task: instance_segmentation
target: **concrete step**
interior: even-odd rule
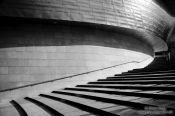
[[[174,79],[172,80],[173,79],[168,80],[160,79],[156,79],[150,80],[152,79],[148,80],[144,81],[146,80],[119,80],[113,79],[115,80],[111,79],[113,80],[107,79],[99,79],[101,80],[97,80],[97,82],[104,82],[102,81],[107,82],[111,82],[109,81],[116,82],[145,82],[158,81],[175,81]]]
[[[21,105],[22,109],[23,107],[24,109],[28,115],[29,116],[49,116],[51,115],[44,110],[44,109],[37,105],[31,102],[24,99],[17,99],[19,100],[15,100]]]
[[[154,71],[150,72],[152,71],[143,72],[145,71],[141,72],[142,71],[138,72],[131,71],[125,72],[124,72],[120,75],[133,75],[137,74],[135,75],[146,74],[153,74],[160,73],[158,74],[165,73],[175,73],[175,70],[167,70],[165,71]],[[115,75],[119,75],[121,74],[117,74]]]
[[[101,101],[109,103],[117,104],[118,105],[122,105],[126,106],[131,107],[138,110],[146,107],[160,107],[160,104],[154,103],[153,101],[157,99],[144,98],[142,97],[136,97],[120,95],[112,95],[101,93],[86,92],[82,91],[77,91],[65,90],[63,91],[54,91],[53,93],[61,94],[66,95],[75,96],[83,98],[93,99],[94,100]],[[175,111],[175,107],[173,107],[169,105],[167,105],[166,108],[170,110]],[[162,101],[166,101],[172,104],[173,103],[175,102],[171,100],[159,100]]]
[[[131,75],[132,74],[128,75],[114,75],[117,77],[154,77],[167,76],[174,76],[175,75],[175,71],[174,73],[159,73],[151,74],[153,73],[147,74],[133,74]]]
[[[139,85],[124,85],[114,84],[108,85],[110,84],[105,85],[99,84],[101,85],[95,84],[96,85],[90,84],[86,85],[77,85],[76,87],[91,88],[104,88],[119,89],[130,89],[145,90],[158,90],[171,91],[175,91],[175,87],[171,87],[165,86],[161,85],[163,86],[153,86]]]
[[[81,109],[76,108],[61,102],[58,102],[54,100],[39,96],[37,97],[34,98],[34,99],[48,105],[50,107],[54,109],[58,112],[59,112],[65,116],[71,116],[69,115],[74,116],[80,115],[89,114],[88,112],[80,110]]]
[[[27,97],[25,97],[25,99],[35,104],[40,107],[45,111],[51,115],[56,116],[65,116],[51,107],[33,98]]]
[[[152,106],[152,104],[142,103],[132,102],[132,100],[135,100],[141,98],[139,97],[130,96],[118,95],[112,95],[111,93],[111,95],[103,93],[96,93],[83,91],[79,91],[65,90],[60,90],[58,91],[53,91],[53,93],[66,95],[75,96],[83,98],[95,100],[108,103],[113,103],[113,104],[125,106],[130,107],[137,109],[144,109],[145,106]]]
[[[168,79],[167,80],[171,79],[175,79],[175,77],[173,76],[168,76],[154,77],[119,77],[113,76],[115,77],[108,77],[105,79],[110,79],[123,80],[147,80],[160,79],[166,79],[164,80]]]
[[[91,105],[92,106],[87,105],[84,103],[78,100],[76,102],[75,99],[73,101],[71,96],[70,98],[69,98],[65,96],[63,97],[57,95],[51,94],[40,94],[41,97],[43,97],[57,101],[62,102],[67,104],[78,108],[84,111],[97,115],[102,115],[102,114],[106,116],[117,116],[119,115],[115,114],[102,110],[98,108],[96,108]]]
[[[144,81],[146,80],[142,80],[136,81],[138,80],[135,80],[131,81],[104,81],[90,82],[87,84],[175,84],[175,80],[150,80]]]
[[[89,89],[85,88],[65,88],[65,90],[81,91],[84,91],[98,93],[104,93],[108,94],[121,95],[131,96],[140,97],[150,98],[157,99],[162,99],[175,100],[175,95],[168,95],[156,93],[160,91],[141,91],[129,89],[128,90],[116,89],[106,89],[102,88],[104,89],[98,88],[93,88]]]
[[[136,69],[128,71],[127,73],[135,73],[148,72],[162,72],[166,71],[164,72],[169,71],[173,71],[174,69],[170,66],[171,67],[161,68],[163,69],[158,68],[160,69],[155,68],[151,68],[149,69],[148,67],[140,69]]]
[[[49,94],[50,95],[63,98],[66,99],[71,100],[75,102],[82,103],[85,105],[97,108],[101,109],[105,109],[111,107],[116,107],[117,105],[111,103],[107,103],[103,102],[90,99],[78,97],[79,96],[71,96],[62,94],[58,94],[53,93]]]

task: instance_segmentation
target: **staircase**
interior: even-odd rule
[[[157,115],[150,114],[156,116],[163,116],[158,113],[163,114],[162,110],[170,115],[174,115],[171,113],[175,112],[175,70],[157,71],[150,72],[139,69],[141,70],[133,71],[112,76],[114,77],[108,77],[105,79],[100,79],[94,82],[90,82],[86,84],[82,85],[78,85],[75,87],[69,88],[65,88],[61,90],[56,90],[46,94],[40,94],[35,97],[26,97],[23,99],[12,100],[10,103],[11,105],[1,108],[0,109],[0,116],[61,116],[93,116],[97,115],[104,116],[142,116],[149,115],[144,113],[145,110],[152,109],[156,108]]]

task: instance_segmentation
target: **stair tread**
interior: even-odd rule
[[[154,77],[126,77],[128,76],[124,77],[117,77],[113,76],[115,77],[107,77],[107,80],[143,80],[156,79],[175,79],[174,76],[168,76]],[[106,80],[104,79],[99,79],[102,80]]]
[[[171,72],[175,72],[175,70],[171,70],[161,71],[144,71],[140,72],[142,71],[138,72],[134,72],[134,69],[131,73],[130,71],[122,73],[123,74],[136,74],[134,73],[138,74],[142,74],[147,73],[145,74],[150,73],[160,73]]]
[[[102,87],[105,86],[109,86],[110,87],[111,86],[116,87],[114,86],[121,87],[123,86],[128,87],[139,87],[137,88],[142,87],[156,87],[154,88],[159,87],[168,87],[166,88],[171,87],[173,88],[175,86],[168,84],[159,84],[161,85],[156,84],[152,85],[153,84],[149,85],[151,84],[144,84],[146,85],[140,84],[123,84],[125,85],[121,84],[109,84],[111,85],[107,84],[102,84],[104,85],[100,84],[88,84],[86,85],[79,85],[76,87],[87,86],[87,87],[94,86],[98,86]]]
[[[81,103],[82,103],[89,106],[99,108],[101,108],[99,109],[107,107],[116,106],[114,104],[101,102],[97,101],[84,98],[77,97],[73,96],[64,95],[60,94],[56,94],[53,93],[49,94],[50,95],[63,98],[67,99]]]
[[[13,105],[10,104],[5,106],[0,107],[0,116],[20,116],[18,112]]]
[[[120,113],[119,109],[124,108],[130,110],[128,111],[132,111],[136,113],[138,111],[136,109],[132,109],[128,107],[119,105],[109,104],[111,105],[106,105],[106,103],[95,101],[97,102],[90,103],[87,101],[88,102],[82,102],[85,103],[85,104],[90,106],[90,105],[97,108],[103,109],[103,110],[117,114],[121,114]],[[63,95],[59,95],[61,94],[55,96],[62,97],[63,97],[70,100],[72,99],[72,96],[66,97],[68,96]],[[76,102],[78,102],[82,103],[78,98]],[[73,100],[75,100],[74,98]],[[111,108],[108,108],[109,107]]]
[[[40,97],[35,97],[35,99],[45,104],[46,104],[52,108],[65,115],[66,116],[66,115],[69,116],[68,114],[72,113],[72,115],[73,115],[77,114],[78,111],[78,114],[83,114],[87,114],[88,112],[83,111],[79,109],[63,103],[61,102],[56,102],[53,100],[46,98],[42,97],[38,96]]]
[[[89,88],[77,87],[73,87],[76,89],[85,89],[98,90],[103,90],[116,91],[129,92],[140,92],[142,90],[132,89],[118,89],[104,88]],[[68,89],[69,89],[69,88],[68,87]]]
[[[111,113],[104,110],[100,110],[102,109],[98,108],[99,106],[100,104],[100,108],[102,104],[104,108],[105,105],[105,108],[107,104],[103,105],[105,104],[97,102],[94,104],[91,103],[93,102],[89,103],[86,99],[86,101],[85,103],[85,99],[81,98],[80,100],[79,97],[75,96],[74,97],[67,95],[58,94],[54,93],[49,93],[51,94],[40,94],[40,96],[45,97],[49,99],[53,99],[53,100],[62,102],[73,106],[77,107],[82,110],[85,111],[89,112],[93,114],[97,114],[97,115],[101,114],[113,116],[116,116],[116,114]],[[110,106],[112,105],[114,104],[110,104]],[[84,102],[81,101],[83,100]],[[98,104],[98,107],[97,106]]]
[[[136,89],[118,89],[104,88],[91,88],[89,89],[96,90],[105,90],[114,91],[125,92],[129,92],[142,93],[157,93],[157,94],[162,91],[160,90],[153,90],[145,91],[144,89],[144,91]],[[81,89],[80,87],[76,88],[79,89]],[[87,89],[85,88],[81,88],[83,89]],[[171,92],[173,91],[169,91],[167,92]]]
[[[102,81],[90,82],[87,84],[175,84],[175,80],[150,80],[144,81],[146,80],[141,80],[137,81],[139,80],[136,80],[132,81]]]
[[[106,89],[96,88],[98,89],[94,88],[96,89],[92,88],[91,89],[83,88],[66,88],[66,90],[81,91],[87,92],[98,93],[103,93],[111,95],[111,94],[114,95],[123,95],[133,97],[141,97],[148,98],[161,99],[165,99],[174,100],[175,96],[171,94],[167,95],[158,92],[162,92],[160,91],[128,91],[118,90],[112,89],[108,89],[104,88]]]
[[[85,86],[94,86],[92,85],[99,86],[141,86],[148,87],[155,86],[159,86],[156,84],[145,84],[147,85],[139,84],[123,84],[125,85],[121,84],[109,84],[111,85],[107,84],[102,84],[104,85],[98,84],[100,85],[96,84],[88,84],[86,85],[82,85]]]
[[[138,99],[133,99],[132,102],[144,104],[151,105],[158,107],[160,106],[160,103],[156,102],[155,103],[151,101],[154,101],[156,99],[153,99],[149,98],[151,99],[145,98],[136,98]],[[116,98],[112,97],[114,98],[112,98],[110,94],[107,98],[107,96],[102,96],[102,94],[100,95],[101,94],[91,95],[93,94],[86,92],[88,93],[84,92],[77,92],[79,93],[75,92],[69,92],[72,93],[81,94],[88,95],[92,96],[90,95],[95,96],[102,97],[103,98],[117,99],[121,98],[121,96]],[[173,109],[173,112],[175,108],[168,105],[167,106],[167,107]],[[173,102],[170,100],[160,100],[160,102],[163,101],[169,101],[171,103]],[[124,99],[123,101],[125,101]],[[130,99],[129,101],[131,101]],[[159,101],[158,99],[157,101]]]
[[[175,72],[171,73],[173,72],[166,72],[164,73],[152,73],[146,74],[142,74],[136,73],[138,74],[133,74],[125,75],[127,74],[115,75],[116,76],[122,76],[120,77],[125,76],[153,76],[166,75],[174,75],[175,73]]]
[[[24,99],[20,99],[16,101],[22,106],[20,107],[23,107],[25,111],[26,111],[29,116],[49,116],[51,115],[38,106]]]
[[[131,96],[117,95],[112,94],[98,93],[89,92],[79,91],[63,90],[62,90],[60,91],[67,92],[75,93],[79,94],[90,95],[102,97],[107,98],[116,99],[125,101],[129,101],[140,98],[140,97]]]
[[[116,80],[111,82],[144,82],[146,81],[144,80],[136,80],[126,81],[124,80],[116,81]],[[163,80],[159,79],[161,80],[146,80],[148,82],[163,81],[172,82],[175,82],[175,80]],[[110,82],[112,81],[105,80],[107,81],[102,81],[105,82]],[[101,81],[96,81],[99,82]]]
[[[124,112],[131,111],[132,111],[136,114],[137,111],[124,106],[113,106],[115,107],[105,108],[106,109],[109,111],[110,111],[115,114],[119,114],[121,116],[125,116],[120,114],[123,114]],[[86,114],[88,115],[80,115],[83,116],[96,116],[94,115]]]
[[[129,101],[138,103],[142,103],[146,104],[144,103],[148,104],[153,105],[157,105],[157,106],[161,104],[156,104],[156,101],[155,103],[153,102],[148,103],[147,101],[152,100],[157,100],[155,99],[150,98],[138,97],[129,97],[131,96],[127,97],[129,96],[117,95],[108,95],[108,98],[113,99],[115,99],[125,101]],[[96,94],[88,92],[82,92],[76,91],[76,92],[72,92],[74,93],[80,94],[89,95],[97,96],[106,98],[107,96],[105,94],[97,93]],[[158,99],[158,101],[167,101],[171,103],[175,101],[170,100],[166,100]],[[139,101],[139,99],[144,99],[144,102],[143,101]],[[70,91],[68,92],[70,92],[73,93]]]
[[[164,94],[173,95],[171,96],[175,95],[175,92],[171,91],[167,91],[157,90],[146,90],[142,91],[144,90],[132,89],[118,89],[104,88],[87,88],[79,87],[75,87],[75,89],[84,89],[99,90],[103,90],[112,91],[127,92],[142,93],[147,93],[158,94],[162,95]]]

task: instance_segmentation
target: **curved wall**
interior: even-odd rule
[[[8,17],[12,19],[8,23],[1,22],[0,30],[1,34],[0,45],[0,74],[1,88],[12,87],[39,82],[85,72],[130,61],[141,61],[152,57],[155,51],[167,51],[167,45],[163,40],[168,35],[164,34],[169,31],[169,25],[168,14],[158,6],[151,0],[15,0],[4,0],[0,5],[0,16],[6,18]],[[20,18],[27,21],[16,23],[13,19]],[[28,19],[39,20],[40,24],[28,21]],[[48,19],[52,24],[43,23],[42,21]]]
[[[4,0],[0,6],[0,16],[8,16],[33,18],[50,19],[61,20],[81,22],[85,22],[98,24],[109,25],[117,27],[121,27],[133,29],[141,32],[148,39],[146,39],[153,47],[155,51],[163,51],[167,50],[167,45],[159,39],[166,39],[166,34],[169,30],[169,18],[168,14],[151,0],[26,0],[20,0],[16,1],[10,0]]]
[[[108,31],[87,26],[78,26],[54,24],[34,24],[30,23],[26,24],[14,23],[16,24],[6,24],[0,27],[1,40],[0,43],[0,81],[1,83],[0,88],[3,89],[29,84],[40,82],[72,75],[86,72],[115,65],[127,62],[134,61],[141,61],[150,58],[153,54],[153,49],[146,43],[133,36],[132,36],[114,31]]]

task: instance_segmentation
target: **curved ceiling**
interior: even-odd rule
[[[108,26],[120,27],[137,31],[141,32],[143,36],[147,38],[146,40],[154,47],[154,51],[166,51],[167,49],[166,43],[163,41],[167,39],[167,34],[170,29],[170,25],[169,16],[164,10],[157,5],[151,0],[135,0],[131,1],[125,0],[107,0],[109,1],[104,0],[96,1],[92,0],[82,1],[61,0],[57,1],[53,0],[26,0],[28,1],[21,0],[15,1],[7,0],[3,0],[0,9],[0,16],[21,17],[29,18],[50,19],[63,20],[68,22],[72,21],[84,23],[90,23]]]

